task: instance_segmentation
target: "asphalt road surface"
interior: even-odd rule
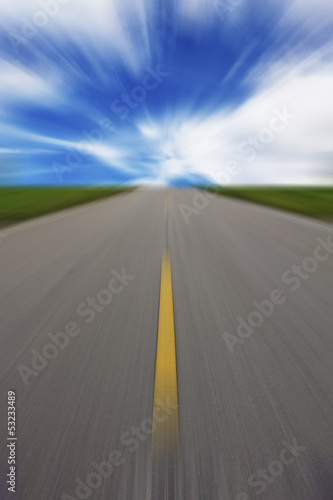
[[[333,499],[333,226],[227,198],[207,198],[194,191],[138,190],[98,202],[61,212],[9,228],[0,245],[1,274],[0,287],[1,343],[1,475],[0,498],[26,500],[151,500],[176,499],[195,500],[326,500]],[[176,383],[178,403],[154,400],[160,308],[169,326],[160,344],[162,356],[174,334],[176,354],[172,376]],[[16,391],[15,440],[7,437],[7,392]],[[15,493],[10,492],[8,456],[15,456]],[[165,289],[161,285],[162,252],[168,252],[172,268],[165,264]],[[154,435],[171,445],[155,451],[151,428]],[[163,376],[171,378],[169,367],[158,367]],[[169,418],[179,426],[163,424]],[[172,281],[173,302],[168,285]]]

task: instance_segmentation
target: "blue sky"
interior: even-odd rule
[[[185,185],[196,183],[245,184],[310,184],[332,183],[333,179],[333,29],[333,5],[331,0],[164,0],[42,0],[38,1],[12,0],[0,8],[0,184],[89,184],[124,183]]]

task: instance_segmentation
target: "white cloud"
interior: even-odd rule
[[[1,65],[0,92],[0,101],[6,101],[11,98],[18,99],[36,99],[41,100],[54,93],[54,86],[44,78],[28,70],[2,60]]]
[[[208,177],[214,182],[218,181],[221,172],[226,172],[228,162],[236,160],[243,171],[231,178],[231,182],[240,183],[308,183],[322,182],[324,178],[331,180],[333,171],[328,168],[327,155],[333,157],[333,102],[332,98],[333,78],[333,63],[322,64],[322,51],[296,66],[283,67],[279,64],[273,67],[262,81],[261,87],[256,94],[233,112],[219,111],[207,118],[193,117],[180,120],[178,116],[172,122],[140,124],[140,129],[151,148],[152,156],[159,163],[159,179],[168,180],[194,173]],[[276,109],[281,113],[286,113],[294,116],[280,133],[275,132],[272,141],[267,144],[259,143],[261,150],[256,152],[255,158],[249,161],[249,155],[239,154],[239,145],[251,137],[257,137],[263,129],[269,127]]]
[[[96,147],[93,154],[107,165],[115,166],[128,172],[136,171],[131,165],[136,152],[144,152],[157,166],[147,162],[147,169],[158,183],[193,174],[206,176],[213,181],[218,181],[218,173],[225,170],[229,161],[238,160],[243,172],[233,178],[233,182],[315,182],[332,176],[329,158],[333,156],[332,136],[333,132],[333,63],[326,62],[333,53],[333,45],[328,45],[299,62],[301,54],[290,51],[288,59],[272,64],[272,52],[268,50],[247,76],[247,83],[258,90],[234,111],[220,109],[208,117],[204,115],[172,116],[173,110],[168,109],[169,117],[155,122],[150,118],[137,124],[142,139],[139,146],[117,147],[104,144]],[[77,147],[77,142],[36,135],[10,125],[10,103],[24,100],[50,107],[56,107],[60,100],[75,113],[78,109],[78,102],[74,102],[73,81],[78,87],[92,76],[70,51],[63,50],[64,36],[77,49],[82,51],[100,82],[111,90],[121,85],[121,72],[117,70],[117,61],[130,69],[135,76],[142,78],[143,71],[151,57],[151,39],[157,43],[151,23],[157,7],[153,0],[69,0],[49,15],[47,26],[38,28],[36,38],[32,37],[29,42],[42,57],[34,70],[1,60],[0,101],[2,105],[1,127],[9,137],[31,141],[34,146],[41,144],[51,149]],[[315,23],[317,32],[327,19],[323,13],[333,9],[333,3],[326,0],[294,0],[286,3],[285,14],[276,29],[295,20],[309,34]],[[273,115],[273,107],[282,110],[286,108],[297,116],[281,134],[275,134],[272,142],[259,151],[252,163],[238,153],[238,145],[268,126]],[[214,9],[214,0],[180,0],[170,5],[175,15],[182,14],[178,26],[183,28],[183,21],[192,36],[198,36],[199,30],[193,31],[192,20],[206,28],[217,15]],[[23,23],[32,22],[47,0],[28,2],[24,0],[0,3],[0,17],[7,31],[22,29]],[[226,76],[224,83],[240,70],[254,49],[249,43]],[[84,110],[90,118],[98,114],[91,103],[86,102]],[[235,9],[235,16],[240,15],[245,4],[244,0]],[[105,53],[115,67],[114,73],[105,63]],[[119,143],[126,142],[126,130]]]
[[[150,53],[150,44],[147,23],[147,17],[151,11],[151,4],[150,0],[83,0],[40,0],[36,2],[28,2],[24,0],[14,0],[14,2],[4,2],[0,4],[0,18],[7,32],[24,38],[29,47],[33,46],[36,39],[41,40],[46,35],[52,39],[54,47],[58,42],[62,43],[65,37],[76,43],[76,47],[81,47],[91,60],[91,65],[97,64],[92,54],[102,51],[107,47],[108,52],[112,51],[126,62],[127,67],[132,70],[133,74],[139,76],[145,64],[149,63]],[[132,39],[132,31],[133,27],[136,36]]]

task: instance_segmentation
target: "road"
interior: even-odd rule
[[[220,197],[207,198],[192,190],[140,190],[10,227],[0,246],[1,273],[0,290],[1,331],[1,444],[7,443],[7,391],[16,391],[16,494],[7,491],[6,483],[8,447],[2,446],[1,499],[37,500],[110,499],[252,500],[260,498],[276,500],[327,500],[333,498],[333,334],[333,249],[330,244],[333,226],[240,201]],[[155,373],[160,373],[156,356],[159,338],[170,345],[168,355],[177,372],[164,369],[166,380],[176,380],[178,404],[154,401]],[[160,436],[171,448],[156,450],[151,434],[152,416],[154,420],[154,436]],[[166,286],[161,283],[162,254],[167,250],[172,267],[164,267]],[[170,317],[168,333],[160,332],[159,313]],[[177,426],[162,423],[169,417]],[[172,361],[172,334],[176,359]]]

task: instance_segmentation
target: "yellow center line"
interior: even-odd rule
[[[154,452],[160,455],[168,455],[178,453],[179,443],[178,406],[177,381],[176,352],[174,322],[172,283],[170,256],[169,251],[165,251],[162,258],[158,331],[156,362],[155,377],[154,402],[154,430],[152,438],[152,447]]]
[[[165,205],[164,210],[165,220],[167,217],[167,208],[168,210],[167,202],[167,198],[165,194]]]

